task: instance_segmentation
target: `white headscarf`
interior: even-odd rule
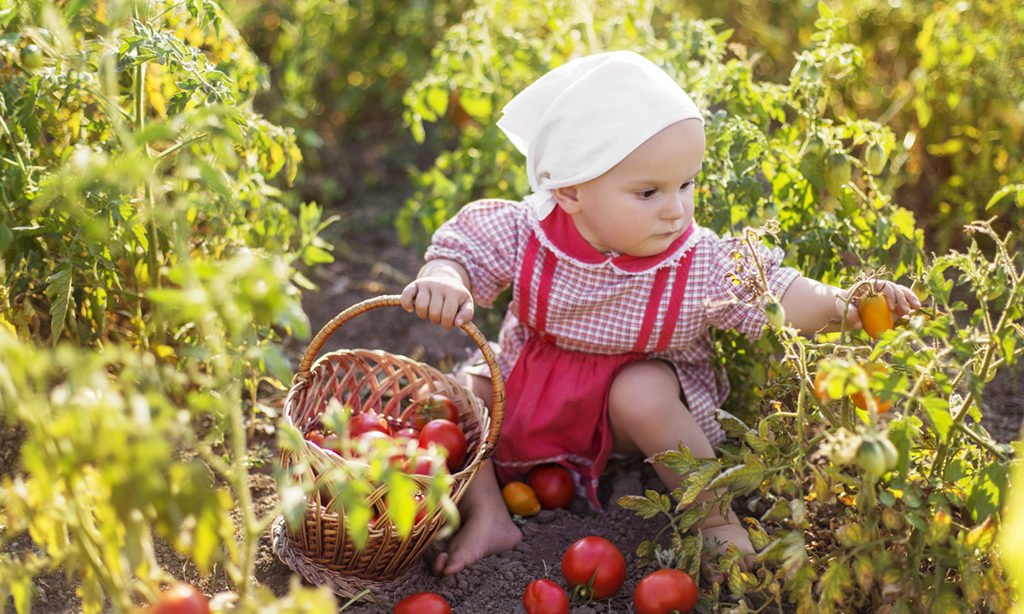
[[[545,218],[555,207],[552,189],[579,184],[604,174],[645,141],[668,126],[685,119],[703,119],[694,102],[669,75],[651,61],[632,51],[614,51],[575,59],[548,72],[515,96],[503,109],[503,115],[497,123],[517,149],[526,155],[527,173],[532,192],[526,199],[536,210],[539,218]]]

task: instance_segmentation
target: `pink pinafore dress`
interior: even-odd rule
[[[553,462],[565,466],[574,474],[592,507],[601,509],[596,494],[597,481],[608,461],[613,445],[608,416],[608,399],[611,383],[623,367],[668,348],[682,304],[693,254],[692,249],[673,266],[658,269],[647,304],[638,306],[644,314],[641,326],[635,330],[636,339],[633,351],[611,354],[600,354],[564,349],[546,327],[549,293],[558,259],[542,248],[535,234],[529,239],[517,281],[518,317],[530,333],[506,382],[506,411],[501,435],[494,456],[494,464],[500,482],[524,478],[533,466]],[[657,331],[656,320],[660,306],[666,299],[668,303],[665,320]],[[676,275],[669,296],[665,296],[669,275]],[[681,245],[693,230],[692,226],[674,245]],[[655,332],[658,339],[652,350],[651,341]],[[542,254],[539,267],[537,254]]]

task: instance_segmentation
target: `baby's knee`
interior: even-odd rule
[[[660,410],[677,411],[681,405],[679,383],[673,367],[667,363],[659,360],[646,360],[630,364],[623,368],[613,379],[609,392],[609,411],[619,416],[649,417]]]

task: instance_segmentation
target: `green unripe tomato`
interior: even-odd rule
[[[883,146],[878,143],[872,143],[865,152],[865,156],[864,160],[866,169],[873,175],[878,175],[883,171],[887,160],[886,153]]]
[[[805,153],[807,157],[814,159],[820,159],[823,155],[825,151],[825,141],[818,135],[814,135],[809,139],[805,148]]]
[[[38,46],[34,44],[29,44],[22,48],[20,52],[20,61],[23,67],[29,70],[34,70],[40,68],[42,65],[42,54]]]
[[[777,330],[782,328],[785,323],[785,313],[784,309],[780,303],[774,301],[770,301],[764,305],[764,312],[770,325],[773,328]]]
[[[876,478],[880,477],[895,467],[898,457],[895,448],[886,436],[865,436],[857,450],[856,457],[857,462],[869,476]]]
[[[850,163],[845,154],[838,152],[834,152],[827,158],[825,173],[825,179],[826,187],[831,194],[838,198],[842,193],[843,186],[850,181],[852,175]]]

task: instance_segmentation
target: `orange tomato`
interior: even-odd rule
[[[541,508],[540,502],[534,490],[526,483],[519,481],[513,481],[506,484],[502,489],[502,497],[507,507],[512,514],[523,516],[531,516],[538,513]]]
[[[889,307],[885,296],[881,294],[873,294],[861,298],[858,302],[858,311],[863,329],[872,337],[877,339],[884,331],[891,330],[894,326],[893,315]]]
[[[815,396],[821,401],[826,402],[832,400],[832,398],[828,391],[827,380],[827,373],[819,367],[819,369],[814,376],[813,387]]]
[[[855,406],[864,411],[868,411],[868,403],[867,398],[863,391],[858,390],[850,395],[851,400]],[[886,371],[885,366],[880,363],[870,363],[862,366],[869,376],[876,373],[884,375]],[[889,411],[891,404],[887,401],[883,401],[874,395],[873,397],[878,413],[883,413]]]

